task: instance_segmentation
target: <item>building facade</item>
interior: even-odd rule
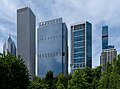
[[[11,37],[10,35],[9,37],[5,43],[4,42],[3,49],[3,53],[4,51],[6,55],[8,52],[13,55],[16,56],[16,47],[14,42]]]
[[[92,68],[92,24],[86,21],[87,22],[79,23],[71,25],[71,72],[72,72],[76,69],[81,68],[85,68],[87,66],[91,68]]]
[[[53,75],[56,76],[60,73],[62,73],[66,76],[68,73],[68,54],[67,37],[67,27],[65,23],[63,23],[62,18],[57,18],[59,19],[55,19],[47,21],[41,22],[39,25],[39,27],[37,31],[37,75],[41,77],[45,77],[46,73],[50,70],[53,71]]]
[[[108,46],[108,49],[104,49],[101,54],[100,59],[100,63],[102,66],[102,70],[105,70],[107,62],[110,62],[108,63],[113,64],[113,59],[116,58],[117,58],[117,50],[113,47],[115,46]]]
[[[102,49],[107,49],[108,47],[108,26],[103,26],[102,29]]]
[[[108,61],[110,64],[113,64],[113,59],[116,58],[117,58],[117,51],[114,47],[113,45],[109,45],[108,47],[108,26],[103,26],[102,29],[102,51],[100,57],[100,65],[102,65],[102,70],[106,70],[105,69]]]
[[[23,60],[24,60],[26,65],[27,65],[29,72],[31,76],[31,78],[34,78],[35,74],[35,31],[36,33],[35,28],[36,30],[35,26],[36,28],[35,23],[36,21],[35,16],[31,9],[29,7],[25,7],[25,8],[18,9],[17,12],[17,51],[18,55],[20,55]]]

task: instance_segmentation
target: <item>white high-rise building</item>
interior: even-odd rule
[[[108,46],[108,48],[103,50],[100,57],[100,64],[102,65],[103,69],[103,71],[106,67],[107,62],[110,62],[108,63],[113,64],[113,59],[116,58],[117,58],[117,50],[113,47],[115,46]]]
[[[32,79],[35,77],[35,34],[36,30],[35,32],[36,28],[35,30],[36,25],[35,27],[36,18],[33,12],[29,7],[25,7],[25,8],[18,9],[17,12],[17,54],[21,56],[21,57],[25,62],[26,65],[28,69]]]

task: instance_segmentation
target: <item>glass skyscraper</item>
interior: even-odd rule
[[[4,44],[3,47],[3,53],[4,51],[6,55],[8,51],[10,53],[15,56],[16,56],[16,47],[14,42],[11,37],[10,35],[8,39]]]
[[[107,62],[110,62],[108,63],[113,64],[113,59],[116,58],[117,58],[117,51],[114,47],[114,45],[109,45],[108,47],[108,26],[103,26],[102,29],[102,51],[100,57],[100,65],[102,65],[102,70],[105,70]]]
[[[71,71],[72,73],[75,69],[82,68],[83,68],[87,66],[91,68],[92,66],[92,24],[86,21],[87,22],[79,23],[71,25]]]
[[[107,49],[108,47],[108,26],[103,26],[102,29],[102,49]]]
[[[53,71],[53,75],[56,76],[60,73],[62,73],[66,76],[68,73],[68,54],[67,37],[67,27],[65,23],[63,23],[62,18],[58,18],[58,19],[49,20],[49,21],[40,22],[39,27],[37,31],[37,75],[43,78],[49,70]]]

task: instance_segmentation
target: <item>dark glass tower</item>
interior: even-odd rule
[[[103,26],[102,29],[102,49],[107,49],[108,47],[108,26]]]
[[[76,69],[81,68],[85,68],[87,66],[91,68],[92,66],[92,24],[86,21],[87,22],[79,23],[71,25],[71,72],[72,72]]]

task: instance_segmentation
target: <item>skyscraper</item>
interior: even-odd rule
[[[18,51],[18,55],[20,55],[23,60],[24,60],[26,65],[27,65],[29,72],[32,78],[34,78],[35,74],[35,26],[36,28],[35,23],[36,19],[35,21],[35,16],[31,9],[28,7],[24,7],[26,8],[18,9],[17,12],[17,46],[18,50],[16,51]]]
[[[92,24],[86,21],[87,22],[79,23],[71,25],[71,71],[72,73],[75,69],[82,68],[83,68],[87,66],[91,68],[92,66]]]
[[[103,26],[102,29],[102,49],[107,49],[108,45],[108,26]]]
[[[5,43],[4,42],[3,49],[3,53],[4,51],[7,55],[8,52],[15,56],[16,56],[16,48],[15,44],[10,35],[9,36],[9,37]]]
[[[116,58],[117,58],[117,51],[114,47],[113,45],[109,45],[108,47],[108,26],[103,26],[102,29],[102,51],[100,57],[100,65],[102,65],[102,70],[105,70],[107,62],[109,62],[111,65],[113,63],[113,59]]]
[[[56,76],[60,73],[62,73],[66,76],[68,73],[68,54],[67,37],[67,27],[65,23],[63,23],[62,18],[57,18],[59,19],[55,19],[47,21],[41,22],[39,23],[39,27],[37,31],[37,47],[38,45],[37,50],[37,75],[41,77],[45,77],[46,73],[50,70],[53,71],[53,75]]]
[[[107,62],[110,62],[108,63],[113,64],[113,59],[116,58],[117,58],[117,50],[113,47],[115,46],[108,46],[108,48],[103,50],[101,53],[100,59],[100,63],[102,66],[102,70],[105,70]]]

